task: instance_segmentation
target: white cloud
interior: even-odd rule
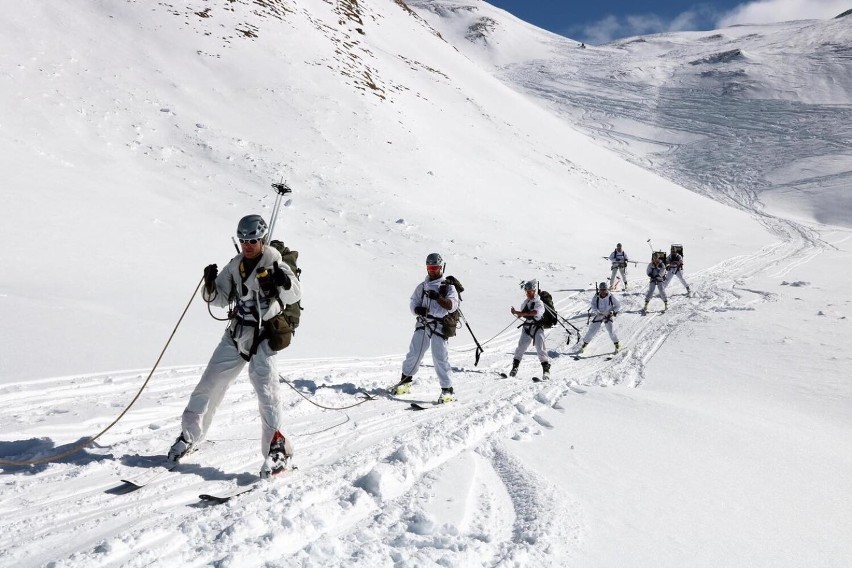
[[[721,12],[708,3],[699,3],[670,19],[666,19],[656,14],[638,14],[622,16],[609,15],[598,21],[581,26],[576,26],[565,31],[567,36],[581,38],[592,44],[599,45],[621,38],[633,36],[660,33],[718,28],[738,24],[752,23],[757,24],[803,19],[825,19],[832,18],[852,7],[852,0],[757,0],[743,3],[728,12]]]
[[[672,32],[698,29],[703,21],[714,21],[717,15],[708,4],[699,4],[669,20],[655,14],[637,14],[620,17],[610,15],[598,21],[569,31],[566,35],[583,37],[591,44],[604,44],[619,38],[665,32]]]
[[[836,16],[850,8],[850,0],[760,0],[740,5],[718,18],[718,26],[723,27],[738,24],[757,24],[806,19],[828,19]]]

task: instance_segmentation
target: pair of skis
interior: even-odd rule
[[[541,382],[544,380],[549,380],[536,376],[532,376],[534,377],[531,377],[532,382]],[[499,372],[499,377],[503,379],[510,378],[509,375],[503,372]]]
[[[416,411],[425,410],[443,406],[447,404],[451,404],[454,400],[446,402],[439,400],[437,401],[414,401],[410,402],[410,409]],[[396,397],[410,393],[409,389],[406,389],[401,393],[397,393],[397,387],[404,385],[409,385],[409,388],[411,383],[398,383],[385,390],[390,397]]]
[[[180,464],[176,462],[166,461],[166,462],[138,475],[120,479],[130,490],[135,491],[152,484],[165,480]],[[242,486],[220,493],[206,493],[198,495],[201,501],[223,504],[236,497],[255,490],[268,480],[257,478],[247,485]],[[286,472],[296,469],[295,467],[286,467],[272,475],[272,479],[280,476]]]

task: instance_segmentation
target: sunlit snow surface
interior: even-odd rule
[[[231,258],[230,235],[242,214],[271,211],[271,182],[285,178],[294,188],[275,233],[301,252],[305,293],[303,322],[290,348],[278,357],[288,429],[296,448],[296,470],[222,506],[201,505],[197,497],[253,482],[260,465],[257,401],[245,375],[229,391],[204,447],[162,482],[129,493],[119,480],[151,469],[177,435],[182,410],[222,329],[195,298],[152,382],[128,414],[92,447],[55,463],[25,469],[0,465],[0,566],[847,566],[852,553],[852,409],[849,257],[850,20],[812,21],[647,37],[581,50],[575,42],[533,28],[480,1],[211,2],[172,3],[22,2],[8,14],[0,42],[0,132],[2,272],[0,279],[0,462],[59,454],[111,423],[137,393],[208,263]],[[625,349],[614,359],[603,331],[576,362],[562,328],[548,333],[553,381],[532,383],[541,368],[528,352],[517,379],[497,378],[509,367],[518,333],[508,309],[523,300],[518,281],[538,277],[568,321],[583,329],[592,287],[609,275],[607,256],[617,240],[642,264],[654,249],[683,242],[692,296],[673,283],[667,312],[656,298],[642,317],[643,267],[629,266],[630,284],[616,327]],[[380,394],[397,376],[413,325],[406,303],[432,251],[439,251],[466,287],[462,308],[485,351],[475,368],[473,340],[465,329],[449,344],[458,402],[415,414],[407,404],[436,398],[439,389],[428,355],[410,394],[396,399]],[[332,411],[359,402],[361,391],[378,397],[359,406]]]

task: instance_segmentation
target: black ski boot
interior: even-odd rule
[[[517,374],[520,362],[521,361],[517,359],[513,359],[513,365],[511,370],[509,374],[510,377],[515,377]]]
[[[550,380],[550,362],[542,362],[541,364],[543,371],[542,376],[542,380]]]

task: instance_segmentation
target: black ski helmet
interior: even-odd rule
[[[260,215],[252,214],[244,217],[239,221],[236,233],[237,238],[242,240],[263,239],[266,237],[268,230],[268,225]]]
[[[598,286],[598,290],[608,290],[608,286],[606,282],[600,282]]]
[[[438,253],[430,253],[426,259],[426,265],[430,265],[443,266],[444,262],[442,256]]]
[[[525,291],[528,290],[537,290],[538,286],[537,280],[533,279],[528,281],[527,281],[523,284],[523,288]]]

